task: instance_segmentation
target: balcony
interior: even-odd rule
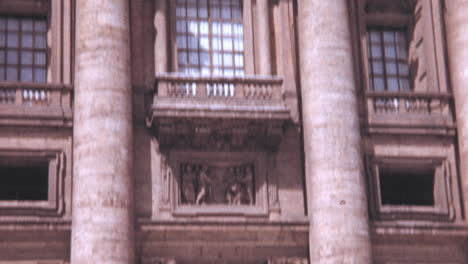
[[[290,120],[290,113],[284,102],[282,92],[282,78],[272,77],[247,76],[242,78],[208,77],[200,77],[172,74],[157,75],[154,88],[150,93],[150,101],[146,117],[148,127],[153,128],[163,146],[181,146],[193,148],[209,147],[219,150],[233,149],[240,149],[248,145],[256,145],[260,144],[265,147],[273,147],[278,144],[282,134],[282,127],[286,121]]]
[[[0,82],[0,125],[23,126],[37,126],[68,127],[72,127],[72,111],[71,106],[72,94],[72,90],[71,86],[62,84],[47,84],[31,83],[9,82]]]
[[[366,97],[368,120],[367,126],[368,132],[377,133],[429,134],[444,135],[454,135],[456,128],[452,111],[452,96],[447,93],[395,92],[367,92],[365,96]]]

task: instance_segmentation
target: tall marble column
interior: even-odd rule
[[[257,0],[257,9],[256,24],[257,30],[256,35],[258,46],[258,74],[263,75],[271,75],[271,45],[270,40],[271,40],[269,16],[269,0]]]
[[[73,143],[74,147],[73,166],[72,234],[71,241],[71,264],[102,263],[123,264],[134,263],[132,148],[132,103],[130,60],[129,0],[80,0],[76,3],[76,29],[75,94]]]
[[[446,20],[448,52],[448,56],[450,75],[455,104],[457,122],[460,158],[460,171],[462,179],[465,214],[468,214],[468,0],[451,0],[445,2],[446,6]]]
[[[372,262],[365,184],[360,145],[361,143],[355,82],[354,78],[351,34],[347,0],[299,0],[299,48],[305,157],[308,212],[310,223],[309,245],[311,263],[368,264]]]

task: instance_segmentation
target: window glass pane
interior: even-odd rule
[[[36,35],[35,38],[35,48],[46,48],[46,39],[44,35]]]
[[[372,58],[381,58],[382,56],[382,50],[381,46],[373,45],[371,47],[371,54]]]
[[[2,32],[0,32],[0,47],[5,47],[6,41],[6,37],[4,33]]]
[[[45,82],[46,78],[46,70],[42,68],[36,68],[34,71],[34,81],[39,82]]]
[[[33,31],[33,20],[31,19],[23,19],[21,22],[21,30],[24,31]]]
[[[192,52],[190,52],[189,55],[189,64],[194,65],[194,64],[198,64],[198,53]]]
[[[8,33],[7,36],[7,47],[18,47],[18,33]]]
[[[231,35],[232,33],[232,25],[227,23],[224,23],[223,26],[223,35]]]
[[[397,66],[395,62],[387,62],[386,65],[386,70],[387,74],[391,74],[396,75],[397,73]]]
[[[385,46],[385,57],[388,58],[396,58],[395,47],[393,46]]]
[[[6,80],[11,81],[17,81],[18,79],[18,71],[16,67],[7,67],[6,70],[6,78],[7,76]]]
[[[187,53],[185,52],[179,52],[178,56],[178,60],[179,64],[187,64]]]
[[[218,23],[212,23],[212,33],[216,35],[221,34],[221,25]]]
[[[21,40],[21,47],[30,48],[34,47],[33,46],[33,35],[31,34],[23,34]]]
[[[28,51],[22,51],[21,54],[21,64],[26,65],[32,65],[33,63],[33,56],[32,52]]]
[[[202,52],[200,55],[200,61],[201,65],[209,66],[210,64],[210,57],[208,52]]]
[[[398,47],[397,45],[397,54],[399,59],[407,59],[408,55],[407,52],[407,50],[406,46],[399,45]]]
[[[243,51],[243,39],[239,38],[235,38],[237,39],[234,39],[234,50],[239,51]]]
[[[188,29],[191,34],[196,36],[197,34],[198,36],[198,23],[193,21],[189,21],[188,24]]]
[[[232,54],[224,54],[223,58],[224,66],[230,67],[233,66],[233,58]]]
[[[19,30],[19,23],[18,19],[14,18],[8,18],[7,21],[7,29],[11,31],[15,31]]]
[[[176,16],[179,17],[186,17],[186,8],[184,7],[178,6],[176,9]]]
[[[187,12],[187,17],[192,18],[198,17],[197,16],[197,11],[196,7],[188,7]]]
[[[46,32],[47,30],[47,28],[46,23],[44,19],[40,19],[42,20],[36,20],[35,23],[35,31],[38,32]]]
[[[0,30],[2,30],[6,29],[6,22],[5,18],[0,18]]]
[[[372,64],[372,70],[374,74],[383,74],[383,63],[380,61],[373,61]]]
[[[209,48],[209,39],[208,37],[204,37],[200,39],[200,48],[204,50],[209,50],[210,46]]]
[[[212,44],[213,44],[212,48],[214,49],[212,50],[221,50],[221,39],[219,38],[213,38]]]
[[[192,36],[190,37],[189,38],[189,49],[198,49],[198,39],[196,37]]]
[[[1,66],[0,67],[0,80],[3,81],[5,80],[5,67]]]
[[[221,58],[220,53],[215,52],[214,54],[213,52],[213,65],[216,66],[220,66],[222,65],[221,60]]]
[[[374,90],[379,91],[383,91],[385,90],[385,86],[384,79],[379,77],[374,77],[373,81],[374,85]]]
[[[380,32],[375,31],[371,31],[370,34],[370,41],[373,43],[380,43],[381,41],[380,36]]]
[[[5,51],[1,50],[0,51],[0,65],[5,63]]]
[[[220,11],[219,7],[211,7],[210,12],[210,16],[213,18],[219,18],[220,16]]]
[[[385,31],[384,33],[383,31],[383,36],[384,42],[388,43],[392,43],[393,44],[395,40],[395,35],[393,31]]]
[[[221,15],[223,19],[230,19],[231,17],[231,9],[228,7],[222,7],[221,11]]]
[[[7,51],[7,64],[18,64],[18,52],[16,51]]]
[[[21,68],[20,76],[20,80],[22,81],[26,81],[30,82],[33,81],[33,71],[32,67],[25,67]]]
[[[388,77],[387,80],[387,87],[388,91],[397,91],[399,90],[398,79],[393,77]]]
[[[242,67],[244,66],[243,61],[243,56],[241,55],[235,55],[235,66],[238,67]]]
[[[177,31],[178,32],[182,33],[186,32],[187,28],[186,30],[186,22],[184,21],[177,21],[176,25]]]
[[[232,39],[228,38],[224,38],[223,41],[223,49],[224,51],[228,51],[228,52],[232,51]]]
[[[35,52],[34,57],[35,55],[34,59],[35,61],[35,65],[44,65],[45,67],[46,63],[46,53],[44,52]]]
[[[184,36],[177,36],[177,47],[179,48],[186,49],[187,47],[187,38]]]
[[[200,34],[203,35],[208,35],[209,33],[209,26],[208,22],[200,22]]]

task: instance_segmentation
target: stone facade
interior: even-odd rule
[[[467,93],[464,84],[468,82],[468,0],[255,0],[21,0],[1,0],[0,5],[0,195],[0,264],[126,263],[145,264],[239,263],[258,264],[353,263],[359,264],[468,263],[468,205],[468,134]],[[27,21],[16,25],[17,17],[47,20],[47,83],[21,82],[28,70],[27,55],[37,51],[28,47],[28,37],[35,36],[35,26],[28,30]],[[40,167],[48,185],[42,190],[30,183],[18,184],[17,179]],[[29,199],[26,190],[43,191],[47,198]]]

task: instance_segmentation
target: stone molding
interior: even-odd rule
[[[7,216],[47,216],[60,217],[64,212],[65,205],[64,196],[64,178],[66,174],[66,164],[67,164],[65,152],[58,150],[51,149],[35,150],[24,149],[20,150],[0,149],[0,160],[4,162],[12,161],[20,161],[24,160],[26,162],[30,160],[47,161],[49,165],[49,172],[48,181],[49,185],[48,190],[48,201],[0,201],[0,217]]]

